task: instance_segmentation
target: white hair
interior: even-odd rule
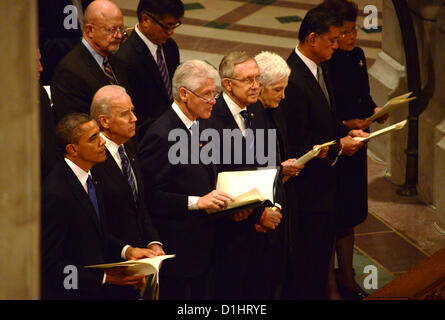
[[[285,60],[282,57],[275,53],[267,51],[263,51],[255,56],[255,59],[259,68],[262,85],[266,88],[272,84],[280,80],[285,79],[289,77],[291,71]]]
[[[207,79],[213,79],[215,83],[217,89],[219,89],[221,85],[221,82],[219,74],[213,66],[206,62],[201,60],[189,60],[179,65],[174,74],[172,81],[172,94],[175,99],[179,100],[179,90],[181,87],[185,87],[190,90],[195,90],[201,87]]]

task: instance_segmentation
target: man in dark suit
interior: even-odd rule
[[[222,162],[218,167],[218,171],[253,170],[261,166],[276,165],[275,150],[270,150],[273,155],[273,163],[259,163],[257,151],[252,140],[258,130],[265,130],[265,137],[267,137],[267,125],[263,106],[257,102],[261,85],[259,68],[254,58],[243,52],[234,51],[225,56],[220,63],[219,72],[222,79],[224,93],[216,102],[212,116],[202,123],[203,128],[213,128],[217,130],[221,138],[228,129],[236,136],[233,144],[227,145],[221,142],[221,157],[230,152],[230,161]],[[216,293],[218,299],[257,299],[266,298],[269,288],[261,285],[257,286],[259,276],[256,272],[262,250],[269,245],[267,237],[263,233],[276,227],[280,223],[281,217],[279,200],[277,206],[264,210],[256,210],[244,221],[236,224],[227,218],[218,225],[218,249],[220,260],[217,264],[216,282],[217,280]],[[254,142],[257,149],[260,141]],[[235,160],[237,156],[241,156],[239,161]],[[232,259],[225,259],[228,255]]]
[[[335,102],[331,92],[328,74],[322,62],[330,59],[341,32],[342,22],[333,11],[315,7],[309,11],[302,22],[299,33],[299,44],[287,60],[291,72],[282,107],[286,116],[288,132],[288,157],[298,158],[315,146],[335,139],[339,140],[340,149],[330,151],[326,157],[321,156],[310,161],[296,178],[291,179],[287,183],[295,184],[296,195],[298,199],[297,212],[291,214],[292,239],[294,251],[293,255],[292,280],[288,282],[294,285],[288,289],[288,298],[309,299],[327,299],[328,268],[331,260],[334,238],[334,225],[336,177],[334,163],[340,154],[351,155],[364,145],[351,137],[366,135],[362,130],[350,130],[335,119]]]
[[[131,285],[140,289],[145,283],[145,276],[126,276],[122,270],[113,270],[105,272],[84,268],[84,266],[118,261],[122,259],[135,259],[155,256],[152,250],[132,247],[110,235],[107,228],[106,215],[101,196],[101,186],[90,174],[90,169],[97,163],[104,161],[106,157],[104,141],[100,136],[99,126],[85,114],[70,114],[61,120],[56,129],[58,141],[65,151],[65,157],[55,167],[45,181],[42,193],[42,298],[47,299],[106,299],[110,285]]]
[[[178,67],[173,78],[173,91],[174,103],[147,131],[141,143],[140,159],[146,190],[146,199],[153,211],[153,220],[168,251],[176,254],[176,258],[169,264],[164,266],[161,274],[160,299],[207,299],[212,298],[213,257],[215,253],[214,240],[214,224],[209,218],[206,209],[221,209],[227,206],[227,201],[234,199],[224,193],[214,190],[216,178],[213,165],[204,165],[201,160],[192,162],[200,147],[196,145],[197,151],[189,141],[200,138],[196,120],[208,118],[211,114],[216,88],[220,81],[217,71],[205,62],[191,59]],[[185,153],[179,156],[183,161],[178,161],[176,152],[171,152],[179,145]],[[172,136],[180,137],[179,141],[171,141]]]
[[[90,115],[99,123],[102,138],[106,141],[105,146],[107,150],[107,159],[102,163],[96,165],[92,170],[95,176],[103,186],[103,197],[106,210],[109,229],[112,234],[133,246],[150,248],[159,255],[165,254],[161,246],[159,235],[153,226],[143,197],[144,193],[140,168],[137,159],[137,149],[131,139],[135,134],[135,124],[137,120],[133,112],[134,108],[130,98],[123,87],[112,85],[100,88],[93,98]]]
[[[85,11],[85,25],[82,39],[63,59],[59,64],[53,77],[51,87],[51,95],[55,106],[56,116],[58,120],[68,113],[77,112],[88,114],[93,96],[100,87],[109,84],[117,84],[127,88],[128,84],[123,64],[112,53],[118,49],[122,39],[123,31],[123,19],[121,11],[113,2],[105,0],[101,1],[93,1]]]
[[[75,45],[82,38],[83,13],[86,8],[93,0],[38,0],[39,28],[39,45],[43,56],[42,59],[43,70],[41,80],[41,85],[50,85],[52,77],[58,64],[62,59]],[[75,7],[77,12],[73,12]],[[74,16],[77,13],[77,18]]]
[[[137,137],[141,140],[147,127],[164,112],[169,109],[173,100],[171,90],[171,80],[180,61],[178,47],[175,41],[171,38],[175,28],[181,24],[180,20],[184,14],[184,6],[181,0],[140,0],[137,10],[138,23],[129,37],[122,45],[116,55],[125,62],[130,86],[129,90],[135,106],[135,113],[138,118]]]

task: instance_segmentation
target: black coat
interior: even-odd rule
[[[41,166],[41,181],[43,181],[50,172],[54,166],[56,162],[57,157],[56,148],[56,143],[55,132],[56,124],[54,112],[54,108],[50,106],[50,101],[46,91],[43,87],[40,87],[40,144]]]
[[[188,152],[189,164],[172,164],[169,160],[169,149],[177,142],[168,140],[169,132],[174,129],[181,129],[190,141],[190,134],[188,130],[171,107],[151,125],[141,142],[139,156],[145,187],[145,198],[151,211],[153,222],[159,233],[164,245],[164,252],[176,254],[176,258],[163,264],[162,272],[164,276],[186,278],[199,276],[205,273],[212,267],[214,250],[214,224],[203,210],[188,210],[188,196],[204,196],[215,188],[215,171],[212,165],[196,164],[190,164],[190,148]]]
[[[151,123],[169,109],[172,102],[168,96],[165,86],[162,79],[156,62],[146,45],[134,30],[126,41],[120,47],[115,55],[125,62],[126,70],[128,76],[132,101],[135,107],[135,114],[138,119],[137,126],[138,134],[138,140],[142,139],[147,128]],[[179,50],[176,42],[172,39],[168,39],[166,43],[162,46],[168,71],[170,82],[179,63]]]
[[[89,114],[92,99],[97,90],[104,86],[109,84],[107,77],[97,62],[82,42],[79,42],[62,60],[58,66],[52,80],[51,89],[51,96],[54,103],[55,111],[57,120],[59,120],[65,115],[74,112]],[[128,83],[123,64],[117,57],[110,55],[109,60],[118,82],[117,84],[122,86],[128,90]]]
[[[160,241],[159,235],[152,224],[151,219],[144,200],[144,188],[140,168],[137,157],[137,151],[132,141],[125,143],[125,149],[136,178],[138,194],[137,201],[135,204],[130,185],[114,159],[107,149],[107,159],[102,163],[96,165],[91,169],[96,178],[101,182],[109,229],[112,234],[122,240],[134,247],[140,247],[144,248],[152,241]]]
[[[290,179],[287,188],[293,189],[294,195],[288,193],[288,203],[293,211],[290,215],[290,226],[292,234],[291,273],[294,281],[289,283],[294,286],[288,291],[292,294],[286,298],[309,299],[324,299],[328,271],[334,238],[335,224],[336,194],[336,168],[331,166],[327,159],[313,158],[305,167],[298,176]],[[288,135],[288,158],[298,158],[310,150],[317,144],[321,144],[344,136],[350,131],[335,118],[335,110],[336,106],[332,91],[326,66],[322,66],[325,81],[329,96],[329,104],[319,84],[310,70],[294,50],[286,60],[291,70],[288,87],[285,92],[285,97],[280,106],[285,116]],[[329,156],[335,158],[337,152]],[[296,202],[290,206],[291,200]]]
[[[99,221],[95,210],[87,193],[69,166],[61,159],[45,181],[42,191],[42,295],[43,299],[105,299],[107,295],[106,285],[102,285],[104,272],[96,270],[83,268],[83,266],[115,262],[121,260],[121,252],[125,243],[111,236],[107,227],[105,210],[101,196],[101,186],[96,180],[95,185],[101,220]],[[78,273],[78,290],[65,290],[64,285],[64,279],[69,275],[64,273],[64,268],[70,265],[76,266]]]
[[[337,119],[341,121],[348,120],[356,118],[361,119],[366,118],[372,115],[376,106],[370,95],[370,90],[365,56],[361,48],[356,47],[350,52],[337,50],[329,62],[333,84],[333,91],[337,106]],[[338,189],[338,199],[337,222],[338,227],[343,228],[347,228],[352,227],[364,221],[367,215],[368,209],[367,184],[367,148],[364,147],[350,157],[342,157],[337,165],[338,175],[338,184],[344,186]]]

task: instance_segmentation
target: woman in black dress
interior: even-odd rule
[[[365,56],[363,50],[355,45],[358,27],[356,23],[358,11],[357,4],[351,1],[339,0],[325,0],[322,5],[335,10],[343,21],[344,30],[338,42],[338,48],[329,62],[330,72],[337,109],[336,117],[351,129],[362,129],[369,132],[370,120],[365,120],[379,109],[371,97]],[[338,172],[337,215],[337,229],[335,250],[337,255],[338,267],[336,278],[339,291],[343,298],[361,299],[367,295],[356,282],[352,263],[354,240],[354,227],[361,223],[366,219],[368,211],[367,182],[367,150],[365,146],[350,157],[342,157],[337,165]],[[378,120],[381,124],[386,120],[387,116]]]

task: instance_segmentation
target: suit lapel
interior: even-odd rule
[[[102,229],[100,226],[97,214],[91,201],[87,193],[74,173],[68,166],[66,163],[64,163],[65,167],[67,183],[69,184],[74,196],[78,199],[80,204],[85,208],[86,213],[92,221],[95,226],[100,234],[102,234]],[[98,199],[99,208],[102,218],[105,213],[103,206],[99,199],[99,195],[97,195]],[[94,178],[94,183],[97,183]]]
[[[87,66],[91,73],[96,79],[99,83],[101,83],[105,85],[109,83],[103,71],[97,62],[82,42],[79,43],[80,48],[80,52],[83,57],[82,61],[85,61]]]
[[[164,83],[162,79],[156,62],[153,56],[146,45],[136,32],[132,32],[131,37],[126,41],[130,41],[140,56],[141,60],[147,71],[147,75],[152,75],[159,88],[160,92],[164,95],[166,99],[170,99],[168,96]]]

